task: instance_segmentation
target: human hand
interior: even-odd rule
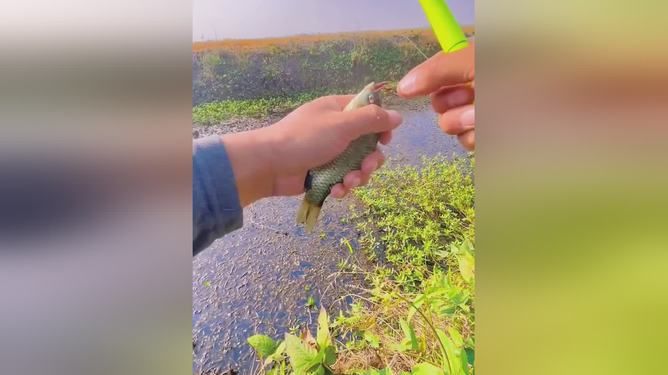
[[[406,99],[430,94],[433,109],[440,115],[438,122],[441,129],[448,134],[457,136],[462,146],[471,151],[475,148],[475,136],[474,81],[475,49],[474,43],[461,50],[447,54],[440,52],[410,71],[400,82],[398,86],[398,94]]]
[[[304,183],[308,170],[324,164],[333,159],[343,152],[350,142],[364,134],[373,133],[380,133],[380,143],[389,144],[392,135],[391,131],[401,123],[401,116],[397,111],[385,110],[375,105],[370,105],[356,110],[343,112],[343,108],[354,96],[325,96],[303,105],[272,126],[247,132],[224,135],[223,139],[233,167],[241,202],[244,206],[263,197],[273,196],[296,195],[304,192]],[[342,198],[353,188],[366,184],[372,172],[379,168],[384,162],[384,156],[380,150],[376,150],[364,159],[360,170],[348,173],[344,178],[343,183],[336,184],[332,189],[330,195],[336,198]]]

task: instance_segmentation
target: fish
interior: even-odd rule
[[[332,161],[308,171],[305,181],[305,195],[297,213],[297,224],[304,224],[306,232],[311,232],[316,225],[321,209],[333,186],[342,182],[345,175],[352,171],[361,169],[362,160],[376,149],[380,134],[370,133],[359,137],[351,142],[345,150]],[[380,91],[387,82],[378,83],[372,82],[367,85],[345,106],[344,111],[349,111],[373,104],[382,106]]]

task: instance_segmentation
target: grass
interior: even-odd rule
[[[309,341],[307,334],[302,334],[301,341],[291,340],[293,346],[301,345],[301,349],[264,362],[263,372],[278,374],[298,373],[303,374],[468,374],[473,372],[475,347],[474,322],[474,192],[472,176],[473,159],[459,159],[451,161],[439,157],[425,160],[420,168],[400,167],[380,171],[371,185],[355,192],[364,208],[351,219],[361,232],[360,247],[378,266],[367,274],[368,286],[353,294],[353,302],[349,311],[341,311],[332,319],[320,315],[318,331],[320,336],[323,325],[335,340],[323,347]],[[293,365],[308,365],[297,372]],[[300,355],[304,351],[311,353],[306,357]]]
[[[307,102],[319,97],[322,93],[309,92],[291,96],[251,99],[242,99],[219,101],[201,104],[193,107],[192,119],[194,124],[203,125],[207,125],[218,124],[227,120],[242,118],[263,118],[273,114],[284,114]]]
[[[207,47],[195,48],[193,55],[193,106],[206,103],[265,98],[273,99],[278,98],[290,98],[307,93],[326,91],[332,93],[356,92],[365,84],[372,81],[397,81],[412,68],[439,51],[438,43],[431,33],[421,30],[396,31],[307,36],[266,40],[209,42]]]
[[[290,96],[250,99],[243,99],[219,101],[201,104],[193,107],[192,118],[193,124],[200,125],[210,125],[219,124],[228,120],[253,118],[258,119],[265,118],[271,115],[284,115],[305,103],[325,95],[337,93],[324,90],[319,91],[313,91]],[[383,91],[383,99],[386,104],[396,99],[396,82],[388,82]],[[321,239],[326,238],[326,234],[321,233]]]

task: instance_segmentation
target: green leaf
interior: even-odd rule
[[[468,253],[471,254],[473,253],[473,245],[468,238],[464,240],[460,249],[463,251]]]
[[[282,341],[277,347],[275,351],[270,355],[267,357],[264,363],[265,366],[275,361],[280,361],[283,359],[283,355],[285,351],[285,347],[286,347],[285,341]]]
[[[467,362],[472,366],[474,365],[475,361],[475,353],[474,349],[470,348],[466,348],[465,350],[467,357]]]
[[[407,321],[410,322],[417,311],[425,302],[425,295],[423,294],[419,294],[414,300],[409,310]]]
[[[449,326],[448,330],[452,343],[455,348],[454,352],[457,357],[456,359],[451,359],[451,361],[459,360],[458,367],[463,374],[468,374],[468,362],[467,353],[464,347],[464,342],[462,337],[460,333],[455,329]]]
[[[323,306],[321,306],[320,312],[318,318],[318,324],[317,331],[316,340],[320,349],[327,348],[325,347],[331,346],[331,338],[329,328],[328,316]]]
[[[326,366],[330,366],[331,367],[336,361],[337,356],[336,355],[336,351],[334,347],[332,346],[328,346],[323,349],[322,348],[323,354],[323,362]]]
[[[379,340],[378,336],[375,335],[365,330],[364,335],[364,339],[368,342],[371,347],[376,349],[379,348],[380,344],[380,340]]]
[[[453,374],[468,374],[468,360],[466,354],[466,352],[463,347],[463,341],[460,334],[455,330],[449,327],[448,331],[452,337],[448,337],[442,330],[437,330],[438,338],[445,348],[447,355],[447,360],[449,363],[449,367],[452,371]]]
[[[414,375],[445,375],[445,372],[440,368],[429,363],[421,363],[413,367],[411,374]]]
[[[458,258],[459,270],[462,277],[465,281],[470,283],[473,279],[474,275],[474,260],[473,256],[470,252],[466,251],[462,251],[457,257]]]
[[[286,346],[285,349],[290,359],[290,361],[296,374],[305,374],[314,371],[316,366],[319,366],[320,362],[320,357],[315,349],[307,346],[296,336],[290,334],[286,334],[285,339]]]
[[[453,343],[456,347],[463,347],[464,343],[461,335],[457,330],[452,327],[448,327],[448,332]]]
[[[419,346],[415,332],[412,326],[402,319],[400,319],[400,325],[409,344],[410,344],[409,348],[415,351],[419,350]]]
[[[255,335],[248,338],[247,341],[254,349],[258,355],[262,358],[268,357],[275,352],[278,345],[273,339],[265,335]]]
[[[369,369],[365,371],[360,373],[360,375],[392,375],[392,373],[390,369],[388,368],[384,368],[386,369],[379,369],[381,370],[375,369]]]

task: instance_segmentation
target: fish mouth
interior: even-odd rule
[[[372,90],[373,92],[377,92],[383,88],[383,87],[389,83],[388,81],[384,81],[379,83],[374,84]]]

